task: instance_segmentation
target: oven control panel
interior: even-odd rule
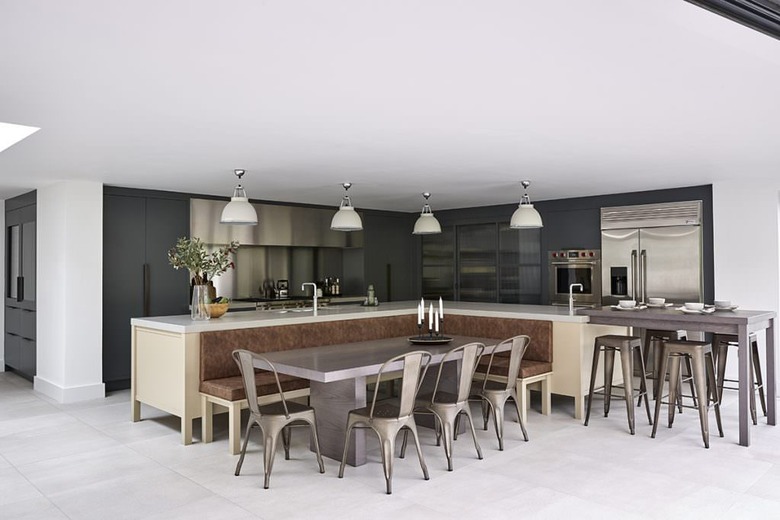
[[[566,250],[548,251],[548,257],[550,261],[591,261],[600,259],[600,251],[598,250],[570,249],[572,250]]]

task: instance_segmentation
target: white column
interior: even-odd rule
[[[780,313],[780,182],[774,182],[741,180],[713,183],[713,218],[715,299],[729,300],[744,309],[771,310]],[[737,355],[730,355],[728,359],[727,377],[736,378]],[[763,337],[759,336],[759,340],[763,345]],[[779,344],[776,336],[775,345]]]
[[[37,375],[34,380],[34,389],[60,402],[70,402],[105,397],[105,390],[102,381],[102,270],[103,248],[103,187],[101,183],[81,181],[64,181],[37,190],[37,301],[36,318]]]

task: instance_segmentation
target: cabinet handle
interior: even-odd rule
[[[143,316],[146,317],[150,316],[150,266],[146,262],[143,266]]]
[[[18,276],[16,281],[17,285],[17,296],[16,301],[21,303],[24,299],[24,277],[22,276]]]

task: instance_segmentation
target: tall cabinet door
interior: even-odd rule
[[[464,301],[487,302],[496,302],[498,295],[497,273],[498,269],[497,253],[498,233],[496,223],[457,226],[458,279],[458,288],[459,300]]]
[[[167,253],[179,237],[189,236],[189,203],[187,199],[171,199],[134,195],[131,190],[121,190],[129,195],[109,193],[104,194],[104,265],[103,288],[103,380],[108,391],[129,387],[131,374],[131,334],[130,319],[138,317],[183,314],[187,313],[189,294],[188,272],[175,270],[168,264]]]
[[[148,279],[148,309],[151,316],[159,316],[185,314],[189,312],[189,276],[186,270],[174,270],[168,262],[167,251],[175,245],[178,238],[189,236],[189,201],[165,199],[147,198],[146,203],[145,261]]]
[[[144,299],[145,229],[146,200],[144,198],[106,195],[104,199],[103,323],[103,380],[108,390],[113,390],[123,386],[130,378],[130,341],[131,337],[130,318],[142,316]]]

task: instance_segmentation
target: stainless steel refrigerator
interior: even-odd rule
[[[703,302],[702,227],[702,201],[689,201],[684,202],[601,208],[602,286],[602,305],[611,305],[622,299],[634,299],[640,302],[646,302],[648,297],[663,297],[670,303]]]

